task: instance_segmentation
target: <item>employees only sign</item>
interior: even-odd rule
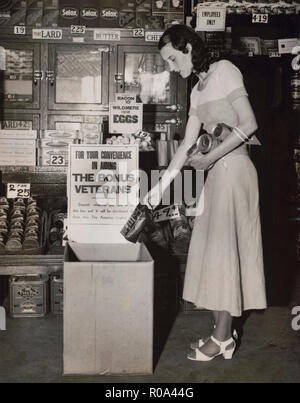
[[[198,4],[197,8],[196,31],[225,31],[226,11],[226,7],[202,7]]]
[[[139,103],[133,103],[115,102],[111,102],[109,106],[109,132],[114,133],[131,134],[136,132],[142,130],[143,116],[143,104]]]

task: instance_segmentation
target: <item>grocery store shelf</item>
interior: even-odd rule
[[[0,275],[32,274],[48,274],[59,271],[63,269],[63,255],[0,255]]]

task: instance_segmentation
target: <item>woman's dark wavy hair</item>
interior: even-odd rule
[[[159,41],[158,46],[159,51],[170,42],[174,48],[183,52],[183,53],[187,53],[186,45],[189,43],[192,45],[192,51],[191,53],[193,66],[196,73],[207,72],[212,61],[212,60],[204,43],[200,37],[192,28],[185,25],[176,24],[170,27],[164,32]]]

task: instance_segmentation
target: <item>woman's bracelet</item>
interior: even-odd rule
[[[249,138],[248,137],[242,130],[237,127],[233,127],[232,132],[239,137],[241,141],[245,143],[246,142],[248,143],[249,142]]]

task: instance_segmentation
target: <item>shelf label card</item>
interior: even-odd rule
[[[268,14],[263,14],[253,13],[252,16],[252,23],[266,23],[267,25],[269,16]]]
[[[62,39],[62,29],[52,29],[48,28],[50,29],[32,29],[32,39],[43,39],[47,40],[51,39],[58,40]]]
[[[66,160],[64,155],[56,155],[54,154],[50,156],[50,165],[55,166],[65,166],[66,164]]]
[[[136,38],[144,37],[145,36],[145,32],[144,28],[134,28],[133,31],[133,37]]]
[[[14,34],[19,35],[25,35],[26,33],[26,27],[24,26],[14,26]]]
[[[181,218],[180,217],[179,207],[176,205],[171,205],[173,206],[169,206],[162,209],[156,210],[153,214],[153,220],[156,222],[161,222],[177,218]]]
[[[200,2],[197,6],[196,30],[197,31],[225,31],[226,15],[226,7],[201,7]]]
[[[7,198],[29,198],[30,196],[30,183],[8,183],[7,186]]]
[[[100,29],[94,29],[94,40],[113,41],[120,41],[121,39],[121,31],[111,31]]]
[[[145,41],[148,42],[159,42],[161,35],[162,37],[163,32],[153,31],[147,31],[145,34]]]
[[[71,25],[70,29],[72,34],[85,34],[86,30],[86,26],[76,25]]]
[[[143,103],[133,103],[127,104],[123,102],[111,102],[109,105],[109,132],[113,133],[132,134],[142,129],[143,123]]]

